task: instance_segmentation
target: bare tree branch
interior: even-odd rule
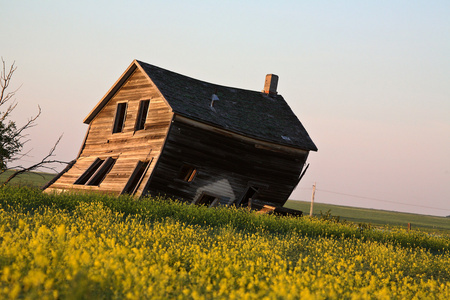
[[[17,68],[14,61],[11,65],[8,72],[6,70],[6,64],[2,57],[1,59],[2,63],[2,70],[0,73],[0,106],[4,105],[8,102],[12,100],[16,93],[20,88],[20,87],[13,91],[7,91],[11,81],[13,75]],[[12,101],[12,102],[5,111],[1,113],[0,117],[0,121],[4,121],[10,113],[14,110],[17,105],[16,101]]]
[[[2,70],[0,78],[0,84],[1,88],[0,95],[0,105],[2,105],[11,99],[15,94],[17,90],[10,92],[6,92],[7,89],[11,81],[11,79],[13,75],[17,68],[16,66],[15,68],[15,62],[13,62],[7,74],[6,71],[6,66],[5,62],[2,56],[1,61],[2,59]]]
[[[56,171],[51,164],[67,164],[67,162],[52,159],[57,146],[62,138],[62,134],[58,139],[48,154],[39,162],[31,166],[26,168],[20,165],[12,167],[9,165],[13,162],[18,161],[29,154],[30,150],[22,154],[23,145],[29,141],[28,136],[25,132],[29,129],[37,125],[36,121],[41,115],[41,108],[38,104],[38,113],[30,117],[22,126],[17,126],[15,121],[10,120],[9,117],[18,104],[14,98],[18,89],[11,91],[8,89],[11,83],[12,78],[17,68],[14,61],[8,69],[2,56],[1,60],[2,66],[0,73],[0,109],[4,109],[0,113],[0,175],[9,170],[15,169],[16,171],[2,184],[4,185],[8,183],[14,178],[23,173],[33,171],[39,168]]]
[[[26,168],[22,167],[20,167],[21,169],[15,172],[11,175],[8,178],[3,184],[4,186],[8,183],[13,179],[19,175],[24,174],[22,173],[33,171],[39,168],[43,168],[51,170],[56,171],[53,167],[50,167],[47,165],[56,163],[61,164],[66,164],[68,163],[63,161],[57,160],[51,160],[50,158],[54,156],[54,150],[55,152],[57,146],[62,138],[62,134],[56,142],[47,155],[39,162],[31,166]]]
[[[23,131],[32,127],[36,126],[36,124],[35,122],[37,119],[41,114],[41,109],[39,105],[38,106],[38,112],[34,117],[30,117],[27,121],[21,128],[17,129],[16,136],[19,137],[24,137],[27,135],[23,136],[21,135]]]

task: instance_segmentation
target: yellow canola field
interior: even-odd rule
[[[47,207],[42,207],[30,213],[6,211],[0,208],[0,299],[258,299],[450,299],[450,284],[449,280],[450,260],[448,253],[434,254],[427,250],[406,248],[355,238],[325,237],[311,237],[295,234],[248,233],[229,227],[214,228],[207,226],[189,225],[170,219],[146,224],[140,216],[127,216],[114,212],[99,203],[81,203],[73,212]]]

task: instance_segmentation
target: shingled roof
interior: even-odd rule
[[[223,86],[198,80],[139,61],[135,60],[96,106],[92,110],[83,122],[89,124],[120,88],[134,71],[139,66],[156,86],[175,113],[185,117],[252,138],[307,150],[317,151],[317,148],[300,122],[281,95],[269,95],[261,92]],[[213,93],[220,99],[214,102],[213,109],[211,103]]]
[[[139,61],[136,61],[157,87],[176,114],[230,131],[258,139],[307,150],[317,151],[317,148],[300,122],[281,95],[268,95],[259,91],[253,91],[223,86],[198,80]],[[219,100],[214,102],[213,109],[211,103],[213,93],[217,95]]]

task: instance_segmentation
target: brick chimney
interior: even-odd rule
[[[277,93],[278,76],[274,74],[267,74],[266,76],[264,88],[264,93],[269,95],[272,96],[276,95]]]

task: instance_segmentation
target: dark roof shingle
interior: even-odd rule
[[[281,95],[269,96],[261,92],[228,87],[205,82],[166,70],[143,62],[137,61],[157,87],[172,108],[175,113],[202,122],[247,136],[262,140],[303,149],[317,151],[317,148],[300,122]],[[214,102],[214,109],[210,107],[212,96],[215,92],[220,100]]]

